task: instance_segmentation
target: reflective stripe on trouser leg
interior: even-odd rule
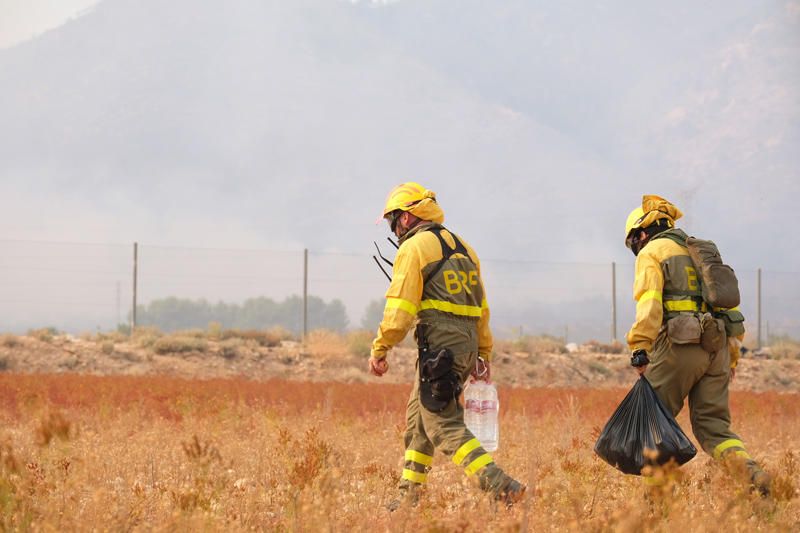
[[[433,461],[433,457],[415,450],[410,449],[405,451],[405,466],[402,473],[402,479],[415,483],[422,484],[427,482],[427,474]]]
[[[742,441],[738,439],[728,439],[716,446],[713,451],[713,456],[715,459],[719,459],[731,453],[738,457],[748,460],[753,460],[746,450]]]
[[[465,467],[465,473],[470,476],[475,474],[483,468],[493,462],[491,455],[484,450],[476,438],[472,438],[457,449],[452,459],[454,463]]]

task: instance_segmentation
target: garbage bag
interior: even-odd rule
[[[689,461],[696,455],[697,451],[670,413],[662,403],[647,379],[642,375],[620,404],[605,426],[594,447],[595,453],[608,463],[626,474],[640,475],[644,465],[663,465],[673,459],[681,465]],[[645,449],[658,452],[654,459],[650,453],[645,458]]]

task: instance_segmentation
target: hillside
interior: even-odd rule
[[[184,334],[161,336],[149,331],[132,339],[115,335],[86,336],[82,338],[38,332],[31,336],[4,335],[0,340],[0,368],[7,372],[38,373],[78,373],[98,375],[161,375],[190,378],[242,377],[254,380],[277,378],[301,381],[337,381],[349,383],[410,383],[414,377],[414,350],[409,347],[398,348],[390,356],[390,372],[381,379],[370,376],[366,370],[365,346],[369,335],[356,333],[347,338],[324,331],[312,332],[306,345],[265,334],[244,333],[224,339]],[[494,379],[499,386],[522,387],[628,387],[635,378],[625,355],[618,353],[598,353],[589,344],[570,354],[556,343],[530,344],[526,351],[510,351],[511,343],[501,343],[493,368]],[[737,390],[796,392],[800,387],[800,359],[793,353],[793,358],[775,359],[744,357],[732,387]]]

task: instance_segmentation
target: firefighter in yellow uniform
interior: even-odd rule
[[[457,399],[462,385],[472,375],[476,377],[480,357],[486,363],[483,377],[487,379],[493,340],[489,327],[489,314],[480,273],[480,264],[474,250],[454,234],[443,227],[444,213],[436,201],[435,194],[416,183],[407,182],[393,189],[387,199],[383,214],[399,241],[390,287],[387,291],[383,318],[372,346],[369,367],[372,374],[381,377],[388,369],[387,352],[401,341],[415,325],[415,337],[420,348],[417,364],[418,374],[407,405],[404,466],[400,487],[401,497],[388,505],[393,510],[403,501],[416,502],[421,487],[426,483],[436,448],[448,456],[470,476],[476,476],[482,489],[509,505],[519,500],[525,488],[501,470],[465,425],[463,408]]]
[[[686,248],[687,235],[673,224],[683,215],[677,207],[659,196],[643,196],[642,206],[631,211],[626,223],[626,245],[636,256],[633,296],[636,301],[636,320],[627,335],[627,341],[633,354],[632,365],[647,378],[666,407],[676,416],[688,396],[692,431],[703,449],[716,459],[729,459],[742,463],[749,475],[751,484],[763,495],[769,495],[770,478],[751,457],[740,437],[731,431],[728,391],[740,354],[744,318],[738,310],[709,309],[702,296],[702,279]],[[722,335],[715,351],[707,352],[693,334],[686,334],[682,325],[688,321],[687,315],[703,320],[721,320],[717,329]],[[707,330],[714,330],[713,324],[708,325]]]

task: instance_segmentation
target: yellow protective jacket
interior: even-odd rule
[[[395,259],[391,284],[386,293],[386,302],[383,318],[372,346],[371,355],[376,358],[383,358],[391,348],[402,341],[417,319],[424,320],[445,317],[474,322],[477,329],[479,355],[490,361],[494,341],[489,326],[490,311],[487,304],[477,255],[469,245],[459,238],[469,257],[457,252],[440,265],[444,256],[442,245],[434,230],[440,230],[441,237],[452,250],[457,245],[451,233],[438,224],[427,222],[414,227],[403,238]],[[426,283],[425,277],[434,274]]]
[[[636,320],[627,335],[627,341],[631,350],[643,349],[650,352],[663,324],[669,319],[681,312],[708,312],[706,304],[702,302],[701,281],[686,248],[659,233],[649,241],[638,254],[635,265],[635,279],[633,289],[633,296],[636,303]],[[731,367],[735,368],[739,358],[739,343],[729,342]],[[687,236],[680,229],[667,230],[684,238]],[[736,339],[743,340],[743,334]]]

